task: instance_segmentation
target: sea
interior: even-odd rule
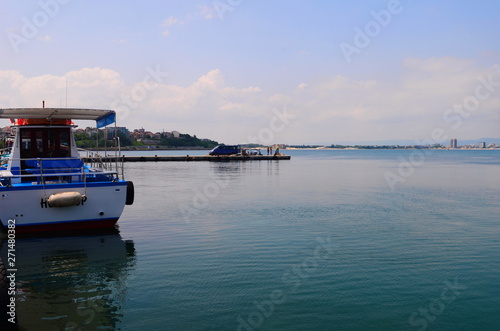
[[[19,325],[26,330],[419,330],[500,330],[500,150],[400,150],[282,150],[292,160],[231,162],[159,162],[125,163],[125,176],[135,184],[135,204],[126,207],[115,231],[67,236],[20,238],[16,240],[16,309]],[[203,155],[208,151],[140,151],[128,155]]]

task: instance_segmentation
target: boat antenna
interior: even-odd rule
[[[42,100],[42,108],[45,108],[45,102],[46,101]]]
[[[67,79],[65,80],[66,82],[66,109],[68,106],[68,88]]]

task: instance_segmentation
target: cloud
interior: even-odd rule
[[[51,37],[53,36],[47,35],[43,35],[45,36],[40,36],[36,39],[43,42],[51,42],[53,38]]]
[[[89,107],[102,108],[109,105],[119,92],[124,90],[125,86],[118,73],[109,69],[97,68],[85,68],[83,69],[69,72],[62,76],[50,75],[46,75],[31,77],[26,77],[16,71],[0,71],[0,87],[4,92],[0,98],[0,106],[5,108],[10,107],[37,107],[41,105],[41,101],[45,99],[47,107],[58,107],[65,106],[67,94],[68,98],[68,106],[83,108]]]
[[[220,70],[214,69],[197,79],[197,81],[186,87],[175,85],[161,84],[153,91],[145,104],[147,108],[156,109],[151,115],[165,117],[170,119],[192,121],[194,124],[197,120],[205,123],[209,122],[218,123],[237,118],[243,120],[257,116],[263,111],[256,109],[255,104],[262,104],[261,88],[256,87],[236,88],[227,86]]]
[[[121,39],[113,39],[112,42],[116,44],[123,45],[127,44],[128,43],[127,39],[123,38]]]
[[[181,20],[173,16],[168,16],[161,24],[162,32],[161,32],[163,36],[168,36],[170,33],[168,28],[169,28],[172,26],[177,25],[182,23]]]
[[[472,61],[448,57],[424,59],[408,59],[403,63],[401,75],[390,79],[365,80],[342,76],[333,77],[305,85],[301,84],[294,91],[293,105],[306,117],[307,127],[316,129],[310,131],[309,141],[329,142],[342,140],[365,141],[387,139],[427,139],[434,128],[441,128],[451,135],[473,138],[486,135],[498,136],[492,125],[484,120],[485,117],[496,118],[500,104],[500,66],[481,67]],[[491,74],[497,88],[486,100],[481,101],[477,109],[464,117],[460,128],[453,128],[452,124],[444,118],[445,111],[461,103],[467,98],[475,95],[479,81],[478,77],[488,78]],[[489,133],[483,132],[486,128],[490,129]],[[496,125],[500,124],[497,118]]]
[[[61,76],[49,75],[26,77],[16,71],[0,71],[0,107],[37,107],[45,99],[47,107],[65,105],[67,83],[68,89],[68,106],[86,108],[117,108],[119,125],[132,129],[142,127],[152,131],[173,130],[230,143],[246,141],[248,136],[255,136],[264,128],[268,127],[277,110],[287,108],[287,112],[296,116],[285,129],[275,134],[276,143],[334,143],[397,139],[428,139],[434,128],[442,128],[449,135],[463,139],[469,139],[487,136],[497,137],[500,123],[500,66],[482,67],[468,60],[448,58],[408,59],[402,63],[400,75],[392,77],[363,79],[340,75],[299,83],[291,91],[270,91],[257,86],[236,87],[228,85],[221,70],[215,69],[206,72],[190,84],[183,86],[164,81],[151,83],[149,89],[144,89],[142,80],[130,85],[125,84],[119,72],[104,68],[85,68],[69,72]],[[478,77],[492,81],[489,88],[495,90],[463,119],[460,128],[452,128],[455,123],[445,120],[444,113],[476,93],[479,82]],[[139,92],[139,100],[116,102],[122,100],[130,100],[132,95]]]
[[[198,15],[204,19],[209,20],[213,19],[217,17],[215,11],[213,7],[211,7],[204,5],[198,5]]]
[[[173,16],[169,16],[162,22],[162,26],[167,27],[174,25],[179,23],[180,21],[179,19]]]
[[[166,37],[170,35],[171,27],[176,26],[183,25],[200,19],[205,20],[211,20],[217,17],[214,8],[204,5],[198,5],[196,13],[192,14],[188,14],[182,18],[171,16],[167,17],[166,19],[162,21],[160,25],[161,29],[161,34]]]

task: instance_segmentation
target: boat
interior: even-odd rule
[[[218,145],[209,152],[209,155],[217,155],[215,156],[222,155],[234,155],[241,154],[242,150],[242,149],[240,145]]]
[[[16,108],[0,109],[0,119],[10,119],[13,139],[0,167],[0,221],[4,232],[15,227],[15,233],[31,233],[53,231],[85,230],[114,227],[123,212],[125,205],[132,205],[134,198],[134,183],[123,178],[123,159],[120,154],[119,140],[116,136],[116,114],[113,110],[66,108],[44,108]],[[73,120],[96,120],[96,129],[105,128],[115,122],[114,157],[107,155],[104,161],[97,153],[92,155],[86,163],[75,144]]]

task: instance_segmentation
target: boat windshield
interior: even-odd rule
[[[70,157],[70,152],[69,148],[70,144],[70,133],[69,128],[21,128],[21,159],[34,158],[53,158]]]

